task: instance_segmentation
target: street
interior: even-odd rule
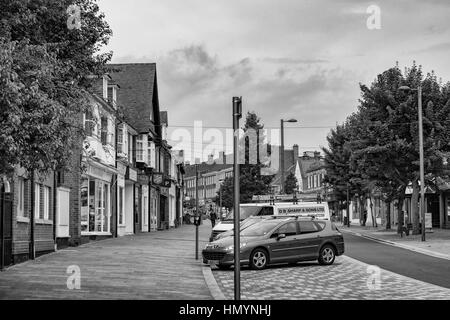
[[[316,261],[299,263],[295,266],[282,265],[272,266],[262,271],[254,271],[244,267],[242,273],[242,294],[245,299],[271,299],[320,300],[324,299],[339,300],[353,300],[420,299],[450,299],[450,285],[450,265],[447,260],[427,256],[422,254],[380,243],[349,234],[344,235],[346,250],[345,255],[337,258],[334,264],[330,266],[320,266]],[[222,290],[227,298],[233,298],[233,271],[224,271],[214,270],[214,274]],[[379,288],[367,286],[373,266],[377,266],[381,268]]]
[[[174,229],[89,243],[79,247],[62,250],[12,267],[0,273],[0,299],[108,299],[112,300],[135,299],[170,300],[213,300],[213,291],[218,290],[225,299],[233,299],[234,271],[212,270],[212,281],[204,274],[210,267],[202,264],[201,250],[206,243],[211,229],[209,220],[199,227],[199,260],[195,261],[195,226],[187,225]],[[243,299],[277,299],[310,300],[337,299],[341,300],[416,299],[450,299],[449,268],[447,261],[368,240],[352,235],[345,234],[346,254],[337,258],[332,266],[320,266],[316,261],[300,263],[295,266],[277,265],[258,272],[243,267],[241,282]],[[66,271],[72,266],[80,267],[80,288],[70,288],[68,284],[71,274]],[[381,268],[379,287],[369,286],[371,264]]]
[[[450,263],[445,260],[429,256],[408,250],[391,246],[350,234],[346,233],[344,234],[346,249],[345,255],[353,258],[371,265],[376,265],[381,268],[409,277],[444,287],[450,288]]]

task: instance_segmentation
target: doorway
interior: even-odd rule
[[[3,185],[0,191],[0,269],[12,265],[13,262],[12,255],[12,197],[11,193],[6,193]]]

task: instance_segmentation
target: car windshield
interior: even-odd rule
[[[280,222],[281,221],[273,220],[269,221],[265,220],[265,221],[251,225],[241,232],[241,236],[246,237],[256,237],[263,236],[267,234],[275,228]]]
[[[251,216],[255,216],[260,212],[262,207],[258,206],[241,206],[240,209],[240,220],[242,220],[246,219]],[[233,220],[234,218],[234,213],[235,212],[231,211],[226,218],[226,220]]]

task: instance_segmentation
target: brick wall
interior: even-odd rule
[[[81,167],[81,159],[83,144],[83,137],[78,137],[79,143],[76,145],[78,146],[73,152],[68,170],[61,173],[63,180],[60,186],[70,189],[69,204],[70,211],[69,228],[70,240],[69,238],[68,244],[72,246],[77,246],[81,244],[81,213],[80,202],[81,174],[82,176]],[[81,125],[83,118],[80,114],[78,125]]]
[[[12,188],[13,208],[12,231],[13,236],[12,251],[14,263],[26,260],[30,258],[31,228],[30,217],[31,219],[32,194],[31,181],[30,177],[23,172],[23,170],[19,170],[14,174]],[[54,218],[53,194],[54,188],[54,176],[52,172],[46,177],[40,178],[35,176],[35,182],[45,187],[50,187],[48,207],[49,213],[49,218],[45,221],[40,219],[35,221],[34,236],[36,254],[47,252],[54,251],[54,226],[53,228]],[[19,177],[24,179],[24,192],[23,215],[19,217],[18,209],[19,201]],[[40,188],[40,197],[44,200],[44,193],[43,188]],[[39,209],[43,212],[44,206],[42,202]]]

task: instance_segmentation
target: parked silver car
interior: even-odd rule
[[[278,218],[264,219],[242,230],[240,237],[240,263],[249,266],[254,269],[263,269],[270,264],[281,263],[293,263],[301,261],[307,261],[318,260],[320,264],[329,265],[333,263],[336,256],[344,254],[344,241],[343,236],[332,222],[323,220],[315,220],[310,218],[291,217],[282,219]],[[210,243],[202,251],[203,259],[223,269],[231,267],[234,263],[234,238],[229,236]]]

